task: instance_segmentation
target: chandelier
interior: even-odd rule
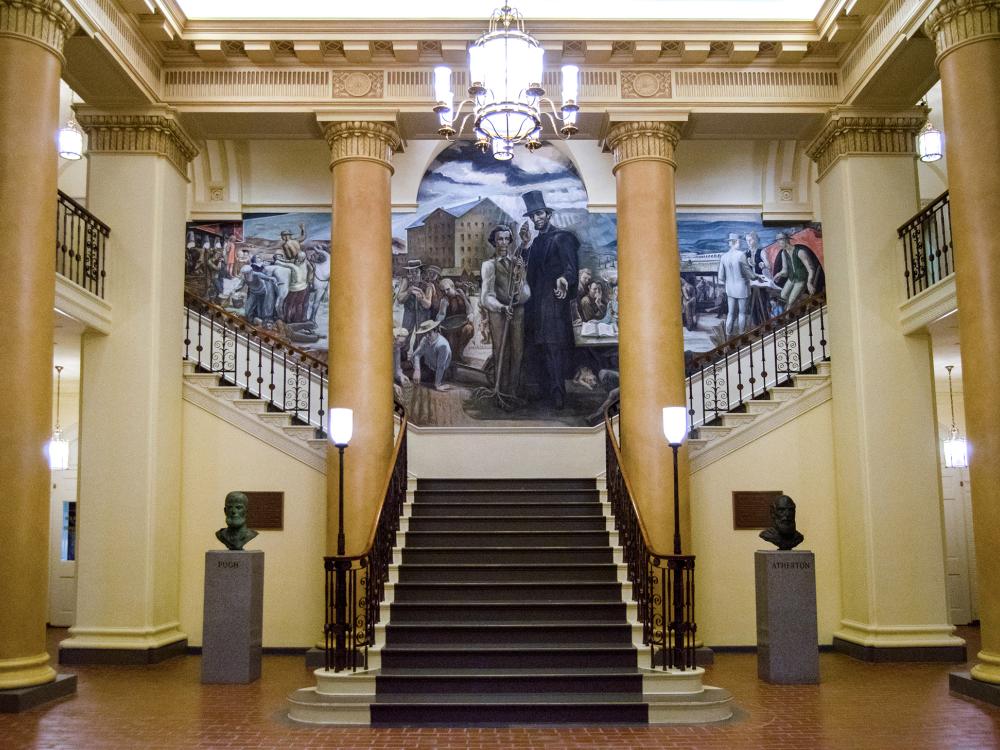
[[[530,152],[540,147],[542,116],[547,117],[562,138],[568,138],[577,132],[578,67],[573,65],[562,65],[562,104],[557,112],[554,102],[546,98],[542,83],[544,50],[537,40],[525,32],[523,18],[518,11],[506,4],[492,14],[487,31],[469,47],[470,84],[467,98],[455,108],[450,68],[441,66],[434,68],[435,110],[439,117],[439,134],[450,140],[462,133],[471,117],[476,144],[484,153],[491,151],[496,160],[506,161],[512,158],[514,144],[523,144]],[[456,122],[466,104],[471,106],[456,129]],[[540,108],[545,103],[552,113]]]
[[[945,369],[947,370],[951,411],[951,425],[948,439],[943,440],[943,449],[946,468],[968,468],[968,461],[967,444],[965,439],[960,437],[955,421],[954,408],[954,401],[952,383],[952,373],[953,365],[948,365]]]

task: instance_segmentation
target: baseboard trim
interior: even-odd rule
[[[949,673],[949,688],[951,692],[996,706],[1000,706],[1000,685],[988,683],[973,679],[968,671]]]
[[[734,645],[722,646],[714,645],[709,648],[718,653],[757,653],[758,649],[757,645]],[[834,651],[833,645],[829,644],[819,644],[818,649],[820,653],[829,653]]]
[[[88,648],[59,648],[59,663],[69,665],[145,665],[156,664],[172,658],[185,655],[187,651],[187,640],[183,639],[160,647],[148,649]]]
[[[306,654],[310,647],[262,647],[262,655],[283,656],[300,656]],[[198,656],[203,653],[203,646],[186,646],[186,655]]]
[[[834,636],[833,641],[833,650],[861,661],[876,663],[893,662],[942,662],[963,663],[968,659],[965,645],[945,646],[912,646],[886,647],[868,646],[851,642]]]

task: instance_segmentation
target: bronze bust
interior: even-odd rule
[[[759,533],[760,538],[774,545],[780,550],[791,550],[803,541],[804,536],[796,530],[795,511],[795,503],[788,495],[780,495],[771,502],[770,511],[772,526]]]
[[[248,499],[243,492],[235,491],[226,494],[225,503],[226,527],[218,530],[215,537],[230,550],[243,550],[244,545],[258,535],[257,531],[246,527],[246,523]]]

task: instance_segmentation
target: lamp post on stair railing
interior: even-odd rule
[[[687,434],[687,409],[683,406],[663,407],[663,432],[673,452],[673,512],[674,520],[673,553],[675,558],[668,566],[668,572],[672,572],[671,601],[671,620],[669,628],[672,635],[672,642],[664,644],[669,648],[670,653],[669,666],[685,668],[686,664],[684,657],[684,641],[688,630],[685,615],[684,578],[682,571],[683,567],[679,558],[682,554],[680,527],[680,512],[678,452]]]
[[[329,436],[339,453],[339,465],[338,478],[339,482],[338,509],[337,559],[335,563],[335,662],[334,671],[338,672],[346,669],[347,600],[346,602],[347,572],[351,564],[349,560],[344,559],[346,555],[346,540],[344,532],[344,452],[350,441],[353,430],[353,411],[348,408],[331,408],[329,412]]]

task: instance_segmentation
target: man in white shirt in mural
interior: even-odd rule
[[[718,271],[718,281],[725,285],[727,300],[727,314],[724,333],[729,337],[743,333],[746,329],[750,296],[751,292],[750,283],[756,279],[745,254],[740,248],[739,234],[729,233],[729,248],[720,260]]]

